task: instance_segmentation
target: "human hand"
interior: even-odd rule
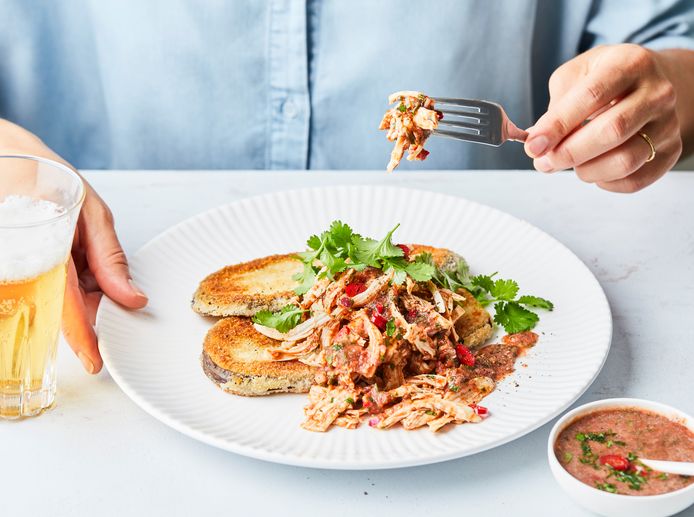
[[[86,195],[78,221],[69,264],[62,323],[65,338],[82,363],[88,373],[97,373],[103,365],[93,325],[97,308],[102,294],[106,294],[115,301],[128,308],[136,309],[146,306],[147,297],[131,283],[126,257],[116,236],[112,212],[89,184],[85,181]],[[22,128],[5,120],[0,119],[0,154],[27,154],[48,158],[70,166],[34,135]]]
[[[572,167],[581,179],[613,192],[635,192],[653,183],[674,166],[682,151],[682,139],[676,111],[676,96],[675,89],[663,70],[658,53],[633,44],[620,44],[593,48],[559,67],[552,75],[549,82],[550,102],[547,112],[528,130],[529,135],[525,145],[526,153],[534,159],[534,166],[538,170],[548,173]],[[638,133],[644,132],[651,140],[656,152],[653,158],[650,143]]]
[[[69,264],[63,316],[63,335],[82,363],[87,373],[97,373],[103,364],[99,351],[96,335],[93,328],[97,308],[103,293],[115,301],[128,308],[137,309],[144,307],[147,303],[147,297],[132,283],[126,257],[115,232],[114,221],[111,211],[90,185],[85,182],[87,192],[78,221]]]

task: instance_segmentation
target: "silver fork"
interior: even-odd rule
[[[496,103],[482,100],[470,99],[440,98],[431,98],[435,103],[437,110],[442,112],[444,116],[439,122],[439,128],[433,131],[434,135],[498,147],[508,140],[521,142],[525,142],[528,133],[518,128],[507,116],[501,105]],[[441,109],[440,105],[456,107],[456,109],[447,108]],[[440,129],[442,125],[454,129],[452,130]]]

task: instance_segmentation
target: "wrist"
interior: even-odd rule
[[[0,155],[17,154],[23,154],[41,157],[56,161],[65,165],[76,171],[77,170],[73,167],[54,152],[37,136],[24,128],[5,119],[0,118]]]

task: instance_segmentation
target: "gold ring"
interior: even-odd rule
[[[654,145],[651,139],[645,132],[639,130],[638,135],[642,137],[649,146],[651,151],[649,156],[646,161],[646,163],[650,162],[655,158],[656,154],[655,146]]]

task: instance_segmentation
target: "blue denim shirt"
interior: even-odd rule
[[[529,0],[487,1],[440,0],[435,2],[399,0],[75,0],[0,0],[0,115],[27,128],[80,168],[261,168],[284,169],[323,168],[357,169],[386,167],[391,145],[377,129],[389,93],[402,89],[422,90],[432,95],[483,98],[500,102],[519,127],[531,126],[547,105],[547,79],[556,66],[595,44],[633,42],[656,48],[694,48],[694,3],[690,0]],[[507,143],[499,149],[433,138],[428,145],[432,153],[425,164],[404,162],[402,168],[525,168],[530,165],[519,144]]]

